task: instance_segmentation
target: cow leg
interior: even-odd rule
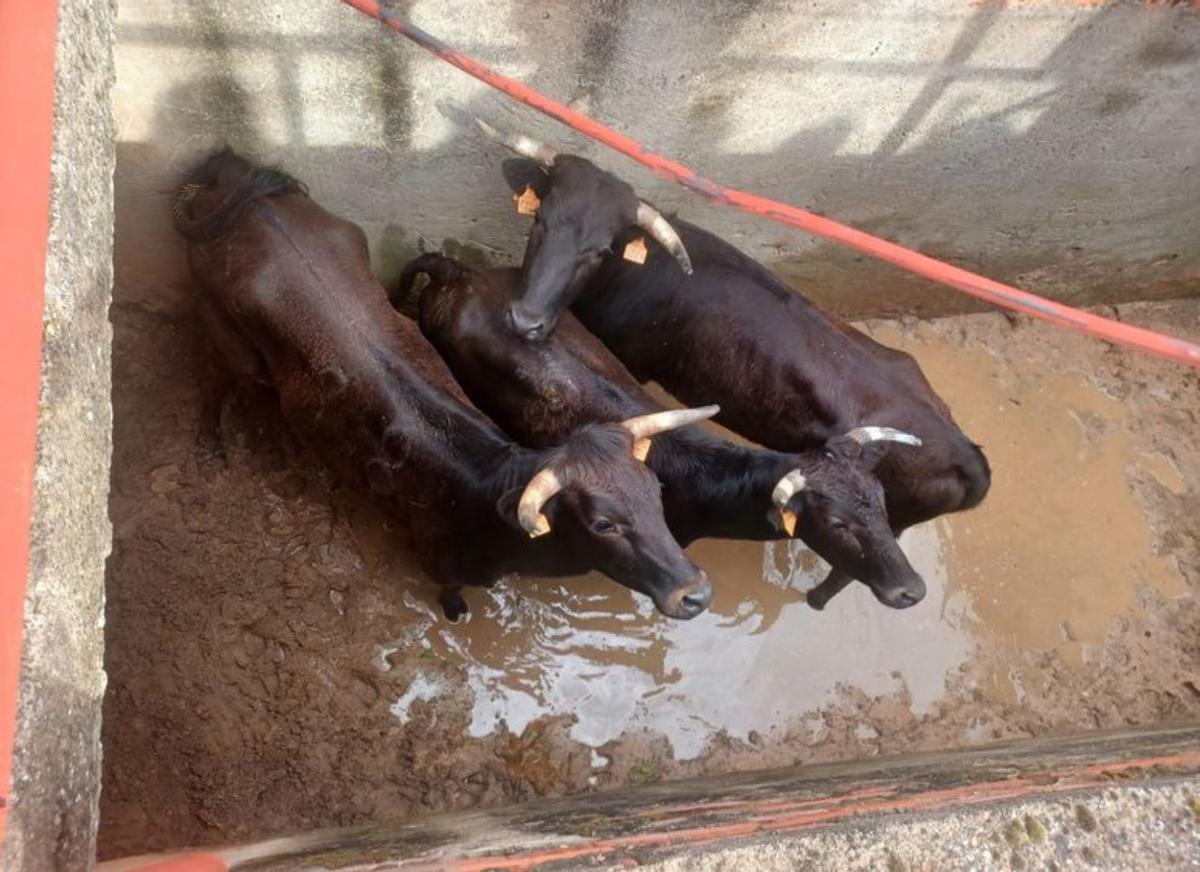
[[[199,320],[203,325],[211,346],[219,360],[217,366],[210,366],[202,391],[202,402],[196,442],[202,463],[218,462],[223,465],[226,459],[220,424],[222,412],[226,398],[238,383],[270,384],[266,365],[258,351],[243,335],[236,325],[216,303],[202,295],[197,302]]]
[[[469,609],[461,593],[462,588],[458,586],[443,586],[439,593],[439,602],[442,607],[446,619],[452,622],[456,622],[462,617],[469,613]]]
[[[196,436],[196,449],[201,466],[221,466],[226,465],[227,459],[220,431],[221,415],[225,399],[230,389],[230,381],[225,374],[209,373],[206,378],[202,393],[201,407]]]
[[[806,593],[806,601],[809,606],[816,610],[820,611],[824,609],[828,602],[846,588],[854,579],[850,576],[834,568],[819,585]]]

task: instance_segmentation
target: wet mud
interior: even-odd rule
[[[994,315],[866,325],[877,339],[913,352],[966,431],[984,445],[995,471],[993,490],[981,509],[912,529],[903,542],[930,587],[926,601],[904,613],[887,610],[857,584],[817,614],[802,595],[824,574],[819,561],[797,543],[700,542],[690,549],[717,584],[712,611],[689,623],[670,623],[644,601],[601,577],[564,580],[512,579],[490,591],[468,591],[472,619],[452,626],[440,617],[432,586],[417,575],[385,514],[336,483],[290,435],[266,396],[239,395],[226,401],[220,420],[224,459],[207,449],[198,429],[208,359],[188,312],[128,304],[115,307],[114,552],[109,564],[101,856],[264,837],[274,834],[687,776],[935,748],[1200,714],[1200,622],[1194,602],[1200,579],[1200,459],[1198,374],[1031,322]],[[1200,335],[1200,301],[1120,307],[1120,318],[1181,335]]]

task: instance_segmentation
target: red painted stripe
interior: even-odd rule
[[[387,12],[374,0],[341,0],[348,5],[378,20],[452,65],[533,108],[618,151],[658,173],[718,203],[734,207],[821,236],[993,304],[1004,307],[1109,341],[1134,347],[1183,363],[1200,367],[1200,345],[1075,309],[943,262],[827,218],[793,206],[721,185],[664,156],[654,153],[635,140],[516,81],[449,46],[411,23]]]
[[[11,779],[28,556],[39,391],[46,245],[47,241],[53,113],[57,2],[0,2],[0,130],[4,131],[0,155],[0,313],[4,339],[0,343],[0,392],[5,408],[0,425],[0,800],[0,841],[4,833]]]

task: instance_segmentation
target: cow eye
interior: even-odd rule
[[[830,518],[828,523],[831,529],[840,532],[844,532],[848,530],[847,524],[839,518]]]
[[[612,521],[607,518],[597,518],[592,523],[592,531],[600,535],[612,535],[617,531],[617,527]]]

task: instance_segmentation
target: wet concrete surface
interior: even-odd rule
[[[228,403],[222,420],[227,460],[206,459],[194,446],[204,355],[186,313],[156,312],[134,305],[115,309],[114,555],[109,566],[108,670],[101,850],[104,856],[207,843],[684,776],[960,745],[1081,728],[1150,722],[1200,714],[1200,625],[1194,598],[1200,575],[1196,373],[1021,319],[990,315],[868,326],[876,338],[914,353],[964,429],[986,447],[996,478],[983,507],[909,531],[903,543],[930,586],[926,601],[904,613],[887,610],[857,584],[817,614],[802,599],[824,568],[797,543],[699,543],[691,549],[718,589],[711,612],[689,623],[670,623],[639,598],[601,577],[566,580],[513,579],[490,591],[468,591],[472,619],[454,626],[439,617],[431,588],[410,570],[400,535],[374,507],[336,485],[289,435],[271,406],[255,396]],[[1182,335],[1200,335],[1200,301],[1120,307],[1120,318]]]

